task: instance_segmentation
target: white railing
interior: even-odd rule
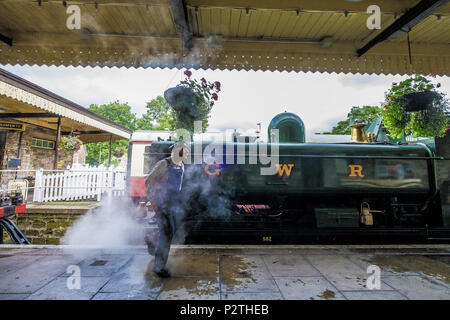
[[[113,196],[125,195],[125,185],[126,171],[122,169],[116,169],[112,167],[107,168],[102,165],[96,167],[92,167],[85,165],[74,164],[72,168],[63,171],[59,170],[51,171],[41,169],[36,171],[33,202],[43,202],[67,200],[75,200],[92,199],[96,198],[99,202],[102,196],[105,192]]]

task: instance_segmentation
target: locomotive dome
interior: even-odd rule
[[[279,143],[305,143],[305,127],[303,122],[299,116],[293,113],[288,112],[284,112],[275,116],[271,121],[268,127],[268,141],[272,142],[273,139],[272,134],[272,129],[279,129]]]

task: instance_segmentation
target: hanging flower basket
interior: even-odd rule
[[[117,147],[119,148],[115,149],[113,153],[114,157],[119,158],[123,157],[123,156],[125,153],[125,148],[123,147]]]
[[[432,109],[434,101],[439,99],[439,94],[434,91],[422,91],[420,92],[415,92],[407,94],[400,98],[404,106],[406,112],[413,112],[427,110]]]
[[[167,89],[164,93],[164,97],[171,107],[176,111],[183,113],[187,113],[193,117],[197,117],[199,114],[199,110],[195,107],[198,103],[199,98],[191,88],[180,86]]]
[[[214,104],[218,99],[218,94],[221,90],[221,85],[219,81],[209,82],[204,78],[198,80],[191,78],[192,72],[188,70],[183,73],[187,76],[175,87],[167,89],[164,93],[164,97],[174,111],[176,119],[176,127],[179,129],[184,128],[193,134],[194,124],[195,121],[201,120],[203,129],[207,127],[209,114]]]
[[[61,150],[67,153],[73,153],[79,150],[83,144],[81,140],[79,139],[79,135],[75,136],[62,136],[60,142],[59,146],[59,150]]]
[[[398,84],[394,83],[392,87],[386,94],[386,100],[385,105],[382,111],[382,121],[389,134],[392,138],[401,138],[408,134],[414,137],[441,137],[445,134],[448,123],[448,119],[446,115],[446,111],[448,107],[448,103],[443,94],[435,91],[440,85],[435,85],[422,76],[417,76],[403,81]]]

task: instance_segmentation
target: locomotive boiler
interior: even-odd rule
[[[184,229],[188,242],[206,241],[213,242],[261,243],[286,243],[303,239],[354,240],[375,239],[382,241],[392,238],[430,237],[431,232],[436,237],[448,237],[448,226],[445,225],[441,208],[440,193],[436,176],[436,157],[432,144],[420,143],[390,143],[382,134],[382,126],[370,125],[367,139],[363,126],[355,126],[352,142],[315,144],[305,143],[305,126],[297,115],[286,112],[273,117],[268,129],[268,142],[252,143],[237,139],[232,142],[191,142],[191,162],[185,165],[185,176],[179,203],[183,210]],[[170,155],[170,148],[174,141],[152,141],[146,145],[140,145],[144,155],[144,170],[148,171],[159,160]],[[135,185],[132,192],[142,188]]]

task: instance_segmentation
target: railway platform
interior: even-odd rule
[[[0,299],[91,299],[95,300],[162,299],[270,300],[274,299],[317,300],[321,299],[356,300],[367,299],[384,300],[431,299],[450,300],[450,245],[446,244],[428,245],[335,245],[243,246],[217,246],[209,245],[197,246],[177,245],[172,247],[168,265],[173,275],[168,279],[159,279],[152,274],[153,257],[149,256],[145,247],[132,247],[111,249],[73,248],[64,246],[0,245]]]

